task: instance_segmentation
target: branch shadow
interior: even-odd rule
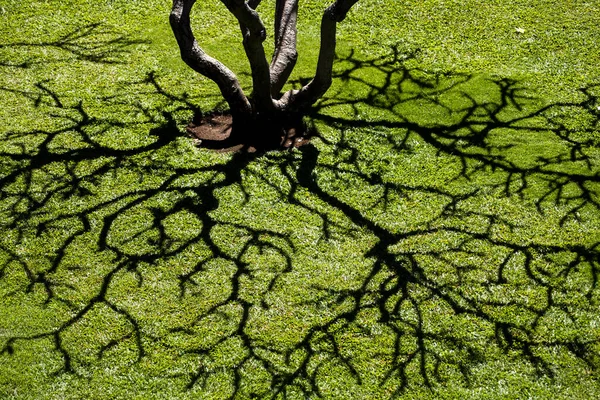
[[[150,40],[132,39],[124,36],[116,29],[100,22],[95,22],[75,28],[53,40],[45,41],[22,41],[6,43],[0,43],[0,52],[9,51],[4,57],[0,56],[0,67],[8,67],[26,69],[38,65],[43,65],[70,60],[77,62],[89,62],[103,64],[121,64],[126,63],[125,56],[129,54],[132,47],[138,45],[149,44]],[[56,57],[52,59],[53,51],[56,51]],[[11,57],[21,58],[16,60]],[[35,51],[39,49],[44,52]]]
[[[227,398],[327,397],[335,384],[356,388],[369,382],[392,398],[421,385],[434,392],[450,382],[470,386],[479,367],[499,358],[531,367],[534,376],[554,377],[564,361],[595,376],[600,360],[599,335],[591,323],[598,307],[599,240],[577,236],[570,242],[530,233],[529,221],[547,220],[545,228],[575,229],[599,211],[598,86],[581,89],[580,100],[542,105],[516,81],[459,74],[434,74],[404,66],[411,57],[394,48],[389,56],[363,61],[351,54],[341,59],[336,79],[344,82],[318,105],[310,121],[336,132],[313,144],[285,153],[219,155],[197,154],[182,136],[180,112],[199,114],[193,98],[169,92],[154,73],[126,85],[141,97],[159,99],[151,108],[125,94],[98,99],[139,118],[92,113],[86,105],[54,90],[50,81],[37,83],[35,93],[22,92],[34,107],[43,107],[57,123],[47,129],[7,132],[0,155],[0,228],[9,233],[0,243],[3,298],[37,298],[40,308],[53,306],[61,316],[47,328],[0,336],[1,357],[14,357],[31,343],[46,340],[58,359],[53,374],[70,373],[90,379],[89,368],[107,362],[140,367],[140,361],[168,354],[176,366],[163,372],[190,390],[207,390],[220,383]],[[311,259],[316,273],[327,273],[320,263],[342,264],[340,279],[307,277]],[[440,162],[425,170],[409,160],[423,150]],[[552,151],[520,155],[543,136],[554,144]],[[113,138],[140,131],[149,132],[138,144],[125,146]],[[530,218],[522,223],[509,213],[511,201],[520,204]],[[79,348],[90,324],[103,332],[85,348]],[[402,174],[389,166],[399,161],[409,172]],[[336,248],[343,247],[349,260],[337,259]]]

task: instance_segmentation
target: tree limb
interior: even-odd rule
[[[196,40],[191,29],[190,20],[190,11],[196,0],[173,0],[173,4],[170,16],[170,24],[180,49],[182,59],[186,64],[199,73],[215,82],[218,86],[221,92],[231,109],[232,114],[249,114],[253,111],[251,105],[244,93],[235,74],[224,65],[217,60],[209,56],[201,49]]]
[[[275,27],[275,51],[271,62],[270,69],[271,95],[274,97],[278,96],[281,90],[288,79],[296,63],[298,56],[296,48],[297,38],[297,22],[298,0],[277,0],[276,4]]]
[[[248,0],[247,5],[254,10],[256,9],[261,2],[261,0]]]
[[[222,2],[235,17],[238,21],[244,38],[243,41],[244,48],[251,67],[253,82],[253,104],[256,112],[271,111],[275,108],[271,95],[270,86],[270,71],[264,50],[263,43],[266,37],[266,29],[257,12],[253,9],[243,0],[221,0]]]
[[[279,109],[287,108],[296,110],[309,107],[317,101],[330,87],[332,80],[332,69],[335,56],[336,42],[336,33],[337,23],[343,21],[351,7],[359,0],[337,0],[326,9],[323,15],[321,23],[321,40],[319,56],[315,75],[313,79],[306,85],[299,90],[292,90],[286,93],[276,104]]]

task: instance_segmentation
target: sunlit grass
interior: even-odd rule
[[[600,187],[598,48],[600,9],[592,2],[479,2],[429,1],[409,3],[363,0],[340,27],[334,85],[309,118],[322,135],[306,147],[289,152],[248,155],[219,154],[195,148],[182,129],[195,112],[225,107],[215,86],[182,64],[168,25],[169,2],[160,0],[95,2],[81,1],[7,2],[0,10],[0,163],[0,397],[17,399],[114,398],[448,398],[597,398],[600,349],[599,295]],[[240,74],[244,88],[251,84],[236,23],[217,0],[197,3],[195,29],[205,48]],[[317,57],[319,15],[326,0],[301,5],[299,36],[300,61],[291,83],[311,77]],[[258,8],[268,12],[274,5],[267,1]]]

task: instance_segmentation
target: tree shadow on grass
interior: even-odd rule
[[[106,64],[122,64],[126,62],[124,58],[131,53],[130,49],[135,45],[150,44],[149,40],[131,39],[121,34],[118,30],[100,22],[94,22],[74,29],[53,40],[42,41],[28,40],[6,43],[0,43],[0,67],[27,68],[37,65],[47,65],[57,62],[71,61],[76,62],[88,62]],[[6,55],[2,54],[3,51],[8,51]]]
[[[499,360],[536,376],[553,377],[564,373],[564,365],[594,377],[600,360],[597,329],[599,241],[579,231],[597,234],[587,221],[599,213],[598,87],[582,89],[579,101],[541,104],[515,81],[458,74],[433,74],[405,67],[406,57],[395,49],[390,56],[362,62],[351,55],[343,60],[337,78],[346,83],[322,101],[311,118],[316,125],[328,127],[322,143],[282,153],[219,155],[195,152],[180,133],[181,112],[197,114],[193,99],[164,90],[154,73],[127,86],[154,105],[144,106],[126,93],[98,100],[124,109],[123,115],[91,114],[82,103],[56,92],[47,81],[39,83],[38,92],[52,101],[41,104],[31,97],[32,107],[44,107],[57,123],[48,129],[7,132],[0,155],[2,169],[0,199],[3,231],[8,233],[0,243],[3,299],[28,299],[41,309],[52,307],[55,318],[44,327],[5,329],[0,345],[6,361],[19,356],[30,343],[45,340],[56,355],[56,373],[69,372],[93,379],[89,370],[104,363],[140,368],[141,359],[151,364],[166,356],[173,363],[160,371],[186,388],[232,397],[328,397],[336,390],[392,397],[416,388],[478,385],[480,369]],[[149,132],[144,142],[129,146],[115,140],[125,133]]]
[[[469,334],[480,335],[490,345],[510,354],[515,351],[542,375],[553,377],[562,351],[583,362],[589,372],[598,370],[598,334],[588,330],[563,335],[566,325],[586,325],[598,302],[597,287],[600,243],[597,231],[585,244],[537,237],[534,226],[520,225],[518,219],[488,210],[491,195],[533,203],[540,219],[554,218],[553,230],[582,219],[580,211],[589,218],[600,213],[598,152],[600,121],[599,85],[581,89],[578,101],[538,105],[516,81],[500,78],[476,83],[493,95],[484,100],[477,99],[471,82],[478,77],[458,74],[436,74],[401,67],[405,56],[396,51],[392,55],[364,62],[350,56],[342,61],[350,65],[336,77],[347,82],[338,93],[323,101],[314,118],[343,131],[358,130],[352,137],[343,135],[330,145],[338,148],[335,163],[320,163],[317,148],[305,149],[295,178],[299,185],[344,214],[356,226],[363,227],[375,236],[374,244],[363,254],[374,259],[370,271],[357,288],[340,290],[324,287],[319,301],[351,304],[349,310],[310,330],[327,336],[332,349],[340,349],[340,342],[330,328],[369,331],[369,327],[357,321],[359,315],[372,309],[393,337],[393,352],[382,352],[393,361],[382,382],[398,378],[397,395],[408,386],[411,375],[418,369],[423,384],[430,388],[449,379],[453,368],[468,383],[471,368],[487,360],[490,347],[481,347]],[[447,166],[452,184],[428,186],[426,172],[411,185],[396,183],[379,159],[381,154],[368,154],[365,148],[372,140],[399,152],[412,153],[411,143],[430,145],[437,156],[450,157],[454,165]],[[384,213],[397,214],[391,208],[399,206],[397,199],[418,198],[425,202],[441,197],[437,210],[416,229],[391,229],[389,221],[368,218],[369,211],[379,208]],[[371,197],[372,209],[367,211],[341,199],[315,178],[324,175],[339,177],[367,189],[362,194]],[[518,145],[544,137],[554,155],[530,154],[524,157],[518,152],[539,148]],[[334,107],[351,108],[350,118],[331,116]],[[444,327],[432,326],[442,314],[453,320]],[[574,305],[583,302],[588,311],[578,315]],[[364,129],[385,129],[366,139]],[[300,196],[291,196],[290,202],[306,207]],[[470,334],[459,333],[461,323],[473,330]],[[525,238],[505,233],[526,230]],[[484,183],[470,184],[483,176],[489,177]],[[537,301],[525,300],[535,290]],[[341,364],[349,362],[339,354],[335,354]],[[551,218],[548,210],[561,207]],[[355,90],[368,95],[356,98]],[[527,286],[521,295],[516,287]]]

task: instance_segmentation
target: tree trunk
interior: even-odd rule
[[[308,84],[298,90],[291,90],[281,96],[281,90],[289,78],[298,58],[296,47],[297,37],[298,0],[276,0],[275,23],[275,50],[270,63],[266,59],[263,43],[266,38],[266,29],[256,9],[262,0],[221,0],[230,13],[235,16],[239,24],[243,39],[243,46],[251,68],[253,84],[253,92],[250,100],[244,93],[236,76],[223,64],[205,53],[198,44],[190,27],[190,11],[196,0],[173,0],[170,23],[180,49],[182,59],[193,69],[216,83],[229,106],[232,118],[231,132],[263,136],[267,138],[282,138],[284,143],[290,132],[303,129],[302,116],[330,87],[332,80],[332,69],[335,56],[337,23],[344,20],[349,10],[359,0],[335,0],[324,12],[321,23],[321,38],[318,62],[314,77]]]

